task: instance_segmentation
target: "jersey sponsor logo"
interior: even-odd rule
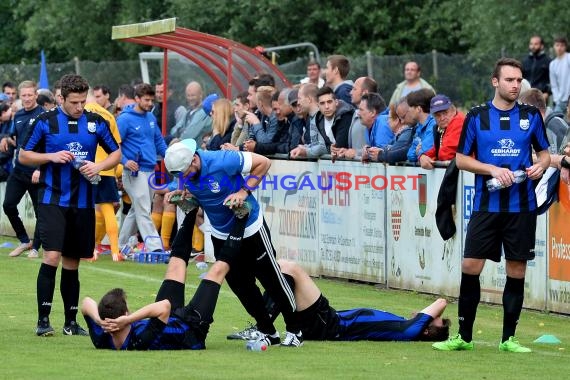
[[[220,186],[218,182],[211,178],[209,179],[208,180],[208,186],[210,190],[214,193],[219,193],[221,190]]]
[[[529,129],[530,125],[530,121],[527,119],[520,119],[520,124],[519,122],[520,128],[521,130],[525,130],[525,131]]]
[[[155,124],[152,120],[150,123],[150,127],[151,129],[155,127]]]
[[[88,122],[87,124],[87,128],[89,133],[95,133],[96,131],[96,123],[94,122]]]
[[[66,145],[68,150],[78,159],[86,159],[88,154],[88,152],[84,152],[82,144],[79,142],[71,142],[67,144]]]
[[[512,139],[504,138],[499,140],[498,139],[499,148],[495,148],[491,149],[491,154],[497,157],[515,157],[519,155],[522,149],[515,148],[515,143]]]
[[[508,116],[501,116],[500,119],[500,121],[510,121],[510,117]]]
[[[35,119],[36,118],[31,118],[29,121],[29,125],[32,125],[34,123]]]

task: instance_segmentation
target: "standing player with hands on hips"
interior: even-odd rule
[[[475,200],[466,235],[458,309],[459,333],[451,337],[447,341],[434,343],[432,348],[444,351],[470,350],[474,348],[472,332],[481,292],[479,276],[487,259],[497,262],[501,261],[501,248],[503,248],[506,262],[506,281],[503,294],[503,332],[499,350],[519,353],[532,352],[529,348],[522,346],[514,335],[524,301],[524,285],[527,262],[535,257],[536,210],[537,206],[533,182],[541,177],[550,164],[549,145],[544,124],[539,110],[533,106],[517,103],[522,81],[522,65],[516,59],[504,58],[497,61],[492,77],[495,94],[493,100],[472,109],[466,117],[456,156],[457,168],[475,173]],[[497,179],[504,188],[491,192],[487,189],[486,182],[492,178]],[[518,183],[513,172],[524,169],[528,179]],[[533,164],[532,158],[533,148],[537,153],[537,162]]]

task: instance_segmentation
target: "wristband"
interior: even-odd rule
[[[245,185],[242,185],[241,189],[245,191],[248,195],[252,195],[252,191]]]
[[[566,159],[566,157],[563,157],[561,161],[561,167],[563,168],[570,169],[570,164]]]

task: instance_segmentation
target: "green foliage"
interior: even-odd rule
[[[541,33],[550,47],[554,35],[567,32],[570,8],[552,0],[518,0],[514,3],[491,0],[426,0],[421,2],[409,0],[310,1],[256,0],[148,0],[143,3],[135,0],[116,1],[112,0],[62,0],[49,2],[4,0],[5,5],[0,15],[0,23],[3,27],[3,35],[0,41],[0,63],[37,62],[40,49],[45,49],[49,62],[61,62],[70,60],[76,56],[83,60],[98,61],[132,59],[137,52],[149,48],[129,43],[111,41],[111,26],[135,23],[176,16],[180,26],[230,38],[250,46],[272,46],[308,41],[317,45],[322,52],[357,56],[369,51],[377,55],[397,55],[437,51],[450,54],[467,53],[476,57],[505,54],[516,56],[525,55],[529,35]],[[280,62],[295,59],[295,53],[283,52]]]

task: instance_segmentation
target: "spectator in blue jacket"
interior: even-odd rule
[[[334,90],[336,98],[344,101],[350,105],[352,105],[351,100],[351,91],[353,87],[353,82],[346,79],[350,70],[350,63],[347,57],[340,55],[330,55],[327,60],[325,72],[326,80],[326,84]]]
[[[430,103],[435,94],[432,89],[422,89],[408,94],[406,98],[406,103],[410,106],[404,116],[404,123],[415,127],[415,132],[413,140],[407,155],[408,161],[416,163],[420,156],[432,148],[434,144],[433,135],[433,129],[436,125],[436,121],[430,113]]]
[[[388,120],[389,126],[394,135],[392,139],[389,143],[378,148],[370,148],[368,151],[370,155],[370,159],[374,161],[385,162],[391,164],[408,160],[407,159],[407,153],[411,145],[414,133],[413,127],[402,123],[398,115],[398,109],[403,114],[408,107],[405,102],[400,101],[399,103],[393,104],[389,107],[389,113]]]

